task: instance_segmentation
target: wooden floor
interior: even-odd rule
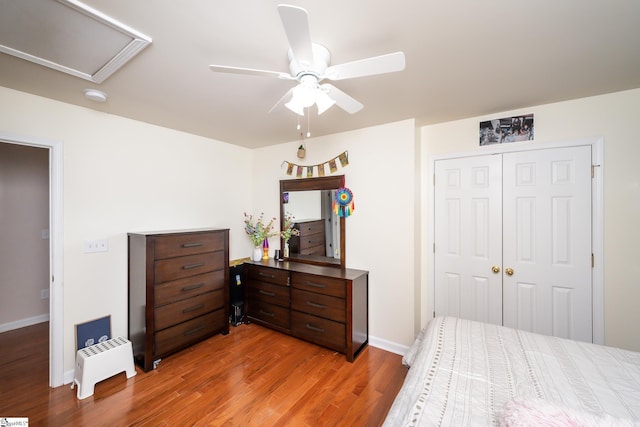
[[[382,423],[406,374],[400,356],[368,346],[353,363],[347,362],[344,355],[304,342],[253,324],[232,327],[228,336],[219,335],[163,360],[156,370],[146,373],[137,368],[138,374],[130,379],[123,373],[96,384],[94,395],[83,400],[76,400],[76,392],[67,385],[53,389],[48,387],[48,322],[23,329],[0,334],[0,417],[28,417],[31,426],[124,426],[129,425],[148,426],[377,426]]]

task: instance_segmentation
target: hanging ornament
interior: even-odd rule
[[[334,213],[340,217],[346,217],[350,216],[353,212],[355,208],[353,200],[353,194],[349,188],[344,187],[336,190],[335,197],[333,203],[333,207]]]
[[[301,142],[297,150],[297,157],[301,159],[304,159],[306,155],[306,148],[304,144],[304,139],[302,136],[302,132],[301,134]]]

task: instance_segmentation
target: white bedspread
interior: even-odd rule
[[[599,422],[590,425],[640,425],[640,353],[530,333],[494,325],[448,317],[432,319],[403,358],[403,363],[410,368],[404,383],[385,421],[384,426],[421,426],[510,425],[508,419],[523,419],[523,413],[505,413],[512,408],[527,409],[532,416],[531,408],[549,411],[549,407],[566,408],[562,415],[581,414]],[[577,422],[572,425],[587,425]],[[541,404],[549,406],[542,409]],[[525,425],[537,425],[533,422]]]

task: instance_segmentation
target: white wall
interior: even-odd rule
[[[230,228],[231,259],[247,256],[251,246],[243,237],[243,211],[253,209],[250,170],[253,151],[225,143],[86,109],[0,87],[0,129],[6,132],[64,142],[64,371],[72,370],[75,358],[74,325],[107,314],[112,315],[112,335],[127,335],[127,232],[205,227]],[[104,253],[83,254],[83,242],[91,239],[108,239],[109,251]]]
[[[305,140],[306,158],[301,160],[295,156],[300,140],[255,150],[256,159],[260,159],[254,169],[254,205],[268,217],[279,216],[279,180],[296,178],[286,175],[286,167],[281,165],[285,160],[295,164],[312,165],[326,162],[344,151],[348,151],[349,164],[334,174],[345,174],[346,186],[353,191],[355,211],[346,221],[346,267],[369,271],[369,313],[370,343],[390,349],[409,345],[414,339],[414,302],[413,295],[415,286],[414,251],[415,239],[420,238],[414,233],[415,161],[415,121],[408,120],[369,128]],[[277,248],[279,244],[275,238],[270,244],[271,251]]]
[[[638,113],[640,109],[640,89],[505,112],[435,125],[425,126],[420,129],[423,171],[427,169],[429,156],[446,153],[482,150],[478,145],[479,122],[490,119],[531,113],[535,114],[535,142],[569,141],[589,137],[604,137],[604,182],[605,284],[605,343],[609,345],[640,351],[640,311],[638,307],[640,300],[640,266],[639,257],[640,228],[637,223],[640,217],[640,168],[637,163],[640,156],[640,142],[638,138]],[[423,293],[422,306],[426,304],[428,281],[428,272],[423,272],[421,289]],[[425,209],[424,221],[430,221],[429,210]]]

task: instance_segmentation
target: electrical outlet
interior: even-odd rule
[[[108,240],[104,239],[100,240],[84,241],[84,253],[85,253],[108,252]]]
[[[49,289],[42,289],[40,292],[40,299],[43,300],[48,299],[49,297]]]

